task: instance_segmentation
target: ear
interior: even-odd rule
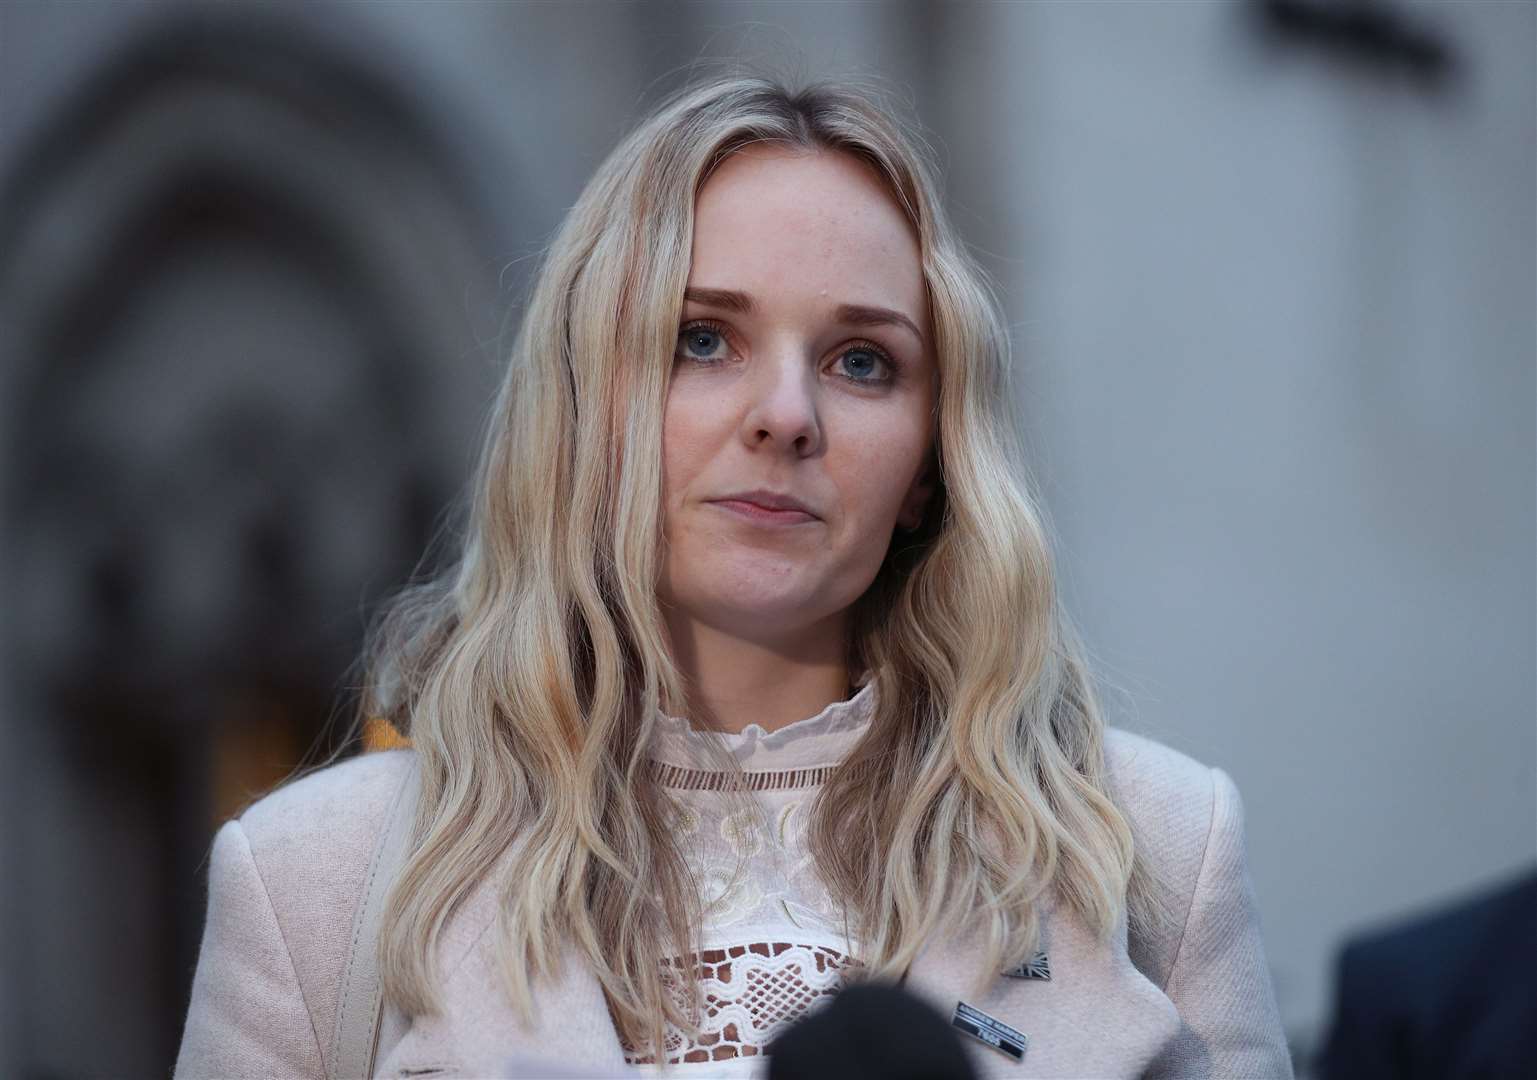
[[[914,481],[904,497],[897,519],[897,527],[905,532],[917,529],[921,524],[928,504],[938,486],[939,469],[937,459],[931,454],[925,467]]]

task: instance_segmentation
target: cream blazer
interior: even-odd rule
[[[1264,954],[1246,863],[1242,806],[1229,776],[1153,741],[1113,728],[1105,736],[1110,783],[1157,875],[1174,888],[1181,916],[1163,937],[1128,941],[1124,926],[1109,942],[1098,940],[1070,911],[1051,908],[1041,913],[1050,980],[989,976],[985,993],[973,994],[983,958],[964,928],[928,946],[909,970],[907,985],[949,1018],[961,999],[1024,1034],[1030,1040],[1022,1062],[962,1036],[979,1076],[987,1078],[1146,1077],[1289,1078],[1293,1075]],[[326,1077],[332,1067],[338,1001],[354,912],[386,808],[413,750],[393,750],[350,759],[272,793],[217,831],[211,858],[207,920],[175,1076],[180,1077]],[[628,1070],[597,979],[573,960],[542,994],[533,1026],[523,1027],[503,997],[487,932],[493,924],[496,891],[488,877],[449,920],[439,957],[445,1010],[410,1022],[386,1009],[376,1063],[377,1078],[509,1076],[514,1061],[540,1059],[616,1077]]]

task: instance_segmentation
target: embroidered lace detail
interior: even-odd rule
[[[695,952],[663,961],[658,975],[665,991],[698,1026],[696,1031],[667,1026],[661,1047],[624,1045],[625,1057],[643,1075],[700,1075],[741,1077],[766,1075],[768,1048],[777,1036],[841,989],[859,954],[843,904],[836,902],[821,878],[808,845],[807,830],[817,791],[839,768],[872,769],[875,759],[848,760],[867,730],[876,705],[873,681],[848,701],[833,703],[814,717],[768,732],[753,724],[736,733],[698,731],[680,718],[658,717],[648,771],[665,790],[666,822],[698,890],[702,926]],[[722,772],[722,749],[737,767]]]
[[[662,787],[674,790],[705,791],[723,791],[734,787],[734,773],[686,767],[652,760],[648,765],[651,777]],[[814,767],[767,771],[745,771],[741,773],[743,790],[756,792],[786,790],[820,786],[830,778],[841,765],[827,765]],[[872,759],[865,759],[848,766],[857,774],[862,775],[872,767]]]
[[[779,942],[761,942],[699,952],[686,962],[676,958],[668,963],[663,975],[669,990],[684,1008],[688,1006],[679,974],[689,968],[702,996],[701,1032],[695,1039],[669,1024],[664,1045],[665,1062],[670,1065],[692,1064],[760,1056],[783,1030],[821,1005],[843,987],[847,972],[860,963],[840,951],[825,947]],[[656,1065],[656,1058],[625,1043],[626,1061],[638,1065]]]

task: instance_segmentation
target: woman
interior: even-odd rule
[[[370,853],[401,775],[418,769],[420,794],[409,853],[386,910],[378,948],[387,1009],[377,1075],[488,1075],[529,1054],[601,1072],[664,1064],[684,1076],[750,1074],[774,1036],[851,981],[901,981],[952,1019],[1029,1037],[1002,1049],[969,1039],[974,1068],[983,1076],[1289,1076],[1246,874],[1239,800],[1229,778],[1157,744],[1104,727],[1085,668],[1055,599],[1045,532],[1022,478],[999,310],[943,213],[930,167],[909,137],[867,93],[829,84],[792,94],[765,80],[733,77],[686,89],[639,127],[601,167],[554,240],[527,311],[485,444],[463,556],[444,581],[406,595],[376,636],[365,715],[386,718],[412,745],[327,768],[266,797],[220,831],[212,857],[209,916],[178,1075],[323,1075],[335,1068],[338,1001]]]

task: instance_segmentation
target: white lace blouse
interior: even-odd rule
[[[770,733],[754,724],[737,733],[718,736],[695,731],[686,719],[660,716],[651,755],[654,774],[674,801],[676,828],[685,858],[701,888],[704,920],[700,954],[670,961],[668,978],[691,977],[702,984],[704,1008],[700,1038],[692,1039],[676,1028],[669,1029],[666,1050],[667,1073],[691,1077],[753,1077],[768,1073],[764,1048],[787,1027],[842,987],[846,970],[856,965],[857,945],[846,937],[842,914],[818,876],[805,842],[806,815],[819,788],[864,732],[876,707],[873,681],[848,700],[831,704],[818,714]],[[705,748],[708,738],[718,738],[747,775],[747,807],[721,790],[723,775]],[[646,1075],[663,1075],[657,1062],[628,1046],[627,1059]]]

